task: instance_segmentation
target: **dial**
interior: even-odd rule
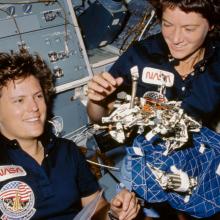
[[[15,15],[15,6],[11,6],[7,8],[6,11],[9,16],[11,16]]]
[[[32,4],[24,4],[23,7],[23,11],[26,15],[27,14],[32,12]]]

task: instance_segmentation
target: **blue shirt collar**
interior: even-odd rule
[[[8,159],[7,154],[8,148],[14,149],[18,149],[21,148],[17,140],[15,139],[11,140],[6,137],[0,133],[0,146],[1,144],[0,151],[0,161],[4,160],[4,161]],[[46,153],[47,153],[53,148],[55,141],[56,136],[53,134],[49,126],[47,126],[44,133],[40,138],[40,139],[42,142],[43,146],[45,149]]]

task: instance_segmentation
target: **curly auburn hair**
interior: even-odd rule
[[[165,8],[173,8],[178,7],[183,11],[187,13],[191,12],[195,12],[200,14],[208,21],[210,26],[214,25],[214,30],[209,34],[212,36],[216,37],[220,35],[220,7],[220,1],[218,0],[149,0],[149,1],[154,7],[156,11],[157,16],[160,21],[162,20],[162,15]]]
[[[32,55],[27,52],[21,52],[23,51],[16,53],[0,53],[0,97],[1,95],[1,89],[5,86],[6,86],[9,81],[14,80],[25,78],[32,75],[38,79],[43,90],[46,102],[48,103],[51,95],[54,93],[54,88],[51,70],[49,68],[45,62],[38,54],[34,54]]]

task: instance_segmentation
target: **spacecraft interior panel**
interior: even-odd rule
[[[31,52],[37,52],[45,59],[51,68],[56,79],[56,84],[58,91],[67,90],[65,89],[73,88],[88,81],[91,76],[91,72],[84,45],[80,38],[81,36],[79,31],[77,22],[75,18],[71,1],[67,0],[63,1],[33,1],[29,0],[24,2],[19,0],[15,1],[9,0],[10,1],[1,2],[0,7],[0,27],[1,31],[0,36],[0,45],[1,51],[7,51],[11,50],[16,51],[23,48]],[[61,86],[65,84],[69,86],[64,86],[63,90]]]

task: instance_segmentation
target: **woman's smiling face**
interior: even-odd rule
[[[30,139],[35,139],[39,137],[43,133],[46,116],[46,105],[44,95],[38,79],[31,75],[23,79],[12,80],[8,82],[6,86],[1,89],[0,104],[0,132],[9,139],[25,140]]]
[[[200,48],[204,41],[206,37],[208,32],[212,29],[209,24],[207,20],[203,18],[201,14],[193,12],[186,13],[177,7],[171,9],[167,7],[164,9],[162,17],[162,33],[165,40],[167,44],[171,54],[175,59],[183,59],[191,55]]]

